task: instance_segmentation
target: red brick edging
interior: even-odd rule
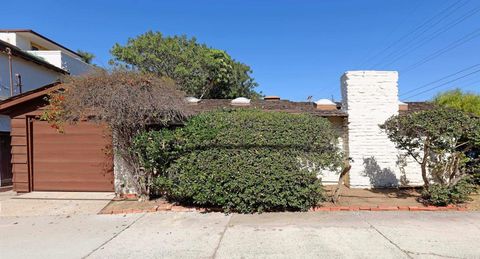
[[[318,207],[312,208],[308,211],[367,211],[467,211],[466,207],[455,206],[453,205],[449,205],[447,206],[428,206],[424,207],[414,206],[373,206],[375,207],[367,206],[349,206],[327,207]]]
[[[182,212],[193,212],[195,211],[200,212],[204,212],[208,210],[201,208],[192,208],[180,206],[178,206],[170,204],[161,204],[163,205],[154,206],[150,208],[144,209],[122,209],[102,211],[101,214],[124,214],[137,213],[154,212],[161,211]]]
[[[330,211],[334,212],[339,211],[467,211],[467,207],[454,206],[453,204],[448,206],[428,206],[424,207],[414,206],[376,206],[372,207],[368,206],[348,206],[326,207],[316,207],[309,210],[311,212],[326,212]],[[158,212],[156,211],[163,212],[167,211],[176,212],[205,212],[210,210],[203,208],[196,208],[186,207],[169,204],[164,204],[156,206],[146,209],[120,209],[116,210],[102,211],[101,214],[128,214],[135,213]]]

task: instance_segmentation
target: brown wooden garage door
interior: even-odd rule
[[[40,191],[113,191],[113,165],[112,156],[106,154],[112,152],[106,152],[111,143],[111,137],[106,136],[104,128],[89,122],[81,122],[75,125],[63,125],[65,133],[59,133],[46,122],[42,121],[34,121],[32,127],[33,163],[33,190]]]

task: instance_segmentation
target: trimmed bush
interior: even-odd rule
[[[324,169],[337,170],[341,167],[342,155],[337,144],[338,136],[327,119],[305,114],[290,114],[279,112],[268,112],[246,109],[213,112],[201,114],[190,119],[184,127],[171,130],[150,131],[137,136],[135,143],[135,149],[146,169],[156,171],[155,189],[158,193],[166,195],[169,199],[183,203],[223,208],[227,212],[240,212],[245,213],[269,211],[298,210],[305,211],[323,199],[322,185],[317,176],[318,171]]]
[[[470,200],[470,194],[476,190],[475,185],[471,183],[470,179],[461,179],[456,185],[452,186],[447,186],[439,184],[430,185],[428,189],[425,189],[422,193],[422,198],[429,204],[437,206],[445,206],[449,204],[456,204],[463,203]]]
[[[171,173],[171,181],[174,185],[169,194],[174,200],[208,206],[221,206],[226,212],[235,211],[246,213],[257,211],[298,210],[304,211],[316,204],[323,198],[322,186],[315,173],[307,170],[299,170],[295,157],[289,157],[283,152],[272,152],[267,149],[248,150],[240,149],[222,149],[214,148],[198,152],[192,152],[178,159],[169,169]]]

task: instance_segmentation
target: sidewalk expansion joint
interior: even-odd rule
[[[216,245],[213,255],[209,258],[216,258],[218,250],[219,249],[225,233],[227,230],[230,224],[232,217],[232,216],[230,213],[228,221],[225,226],[220,236],[219,243],[218,241],[217,247]]]
[[[82,257],[82,259],[87,258],[100,249],[108,243],[114,239],[126,230],[128,229],[139,220],[143,218],[146,214],[145,213],[133,221],[127,226],[120,231],[104,242],[96,248],[86,255],[87,256]]]

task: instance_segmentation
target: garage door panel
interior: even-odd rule
[[[83,134],[93,134],[95,135],[99,133],[104,135],[108,135],[106,128],[94,123],[88,122],[80,122],[77,124],[63,124],[62,129],[63,133],[61,133],[57,130],[51,127],[47,122],[43,121],[37,121],[36,124],[41,124],[45,127],[37,128],[36,133],[41,134],[56,134],[60,135]],[[100,127],[102,130],[98,131]]]
[[[103,145],[104,146],[110,144],[105,141],[102,137],[93,136],[89,135],[79,135],[81,134],[73,135],[65,135],[58,133],[53,134],[46,134],[42,135],[42,134],[35,135],[39,138],[34,143],[40,144],[63,145],[67,141],[73,143],[80,143],[88,145],[99,146]]]
[[[106,154],[106,149],[111,146],[111,137],[106,132],[105,128],[93,123],[81,122],[75,125],[64,125],[65,133],[59,133],[45,122],[39,121],[34,121],[32,130],[33,134],[33,186],[34,190],[50,191],[113,191],[113,160],[111,156]]]
[[[92,163],[104,163],[107,158],[105,154],[86,153],[81,152],[69,151],[64,152],[59,158],[55,152],[55,151],[50,151],[43,153],[34,153],[36,162],[41,162],[64,163],[75,163],[79,162]]]
[[[65,141],[72,142],[71,139],[67,139],[64,141],[59,143],[55,142],[39,141],[35,141],[35,144],[48,144],[49,148],[47,149],[43,148],[41,151],[42,153],[47,152],[50,150],[54,151],[60,149],[64,151],[68,151],[70,150],[78,152],[78,151],[85,150],[89,150],[89,152],[96,152],[100,154],[105,154],[105,150],[106,148],[110,149],[111,147],[111,143],[99,143],[99,142],[104,140],[99,139],[97,142],[82,142],[83,149],[78,150],[78,147],[70,145],[64,144],[67,142]],[[37,149],[34,151],[38,151]]]
[[[64,174],[69,177],[72,177],[69,175],[76,175],[83,178],[83,175],[95,176],[108,174],[111,175],[111,165],[106,164],[90,163],[91,164],[86,163],[62,163],[52,164],[48,162],[41,162],[37,164],[37,167],[34,173],[38,173],[37,178],[42,176],[40,174],[48,174],[52,173]],[[71,169],[65,170],[66,165]],[[98,170],[100,167],[102,170]],[[79,164],[79,166],[74,165]]]
[[[90,184],[86,186],[83,182],[66,181],[62,182],[63,181],[54,181],[50,182],[41,182],[36,184],[35,189],[37,191],[52,191],[52,187],[57,191],[100,191],[98,190],[105,191],[113,191],[112,185],[101,182],[96,183],[94,182],[88,183]]]
[[[114,179],[110,176],[112,175],[107,173],[105,175],[101,175],[92,173],[79,173],[73,172],[65,177],[65,172],[53,171],[40,171],[37,176],[37,180],[44,182],[52,182],[61,181],[59,182],[72,181],[85,182],[85,177],[88,177],[88,182],[102,182],[108,179],[111,181]]]

